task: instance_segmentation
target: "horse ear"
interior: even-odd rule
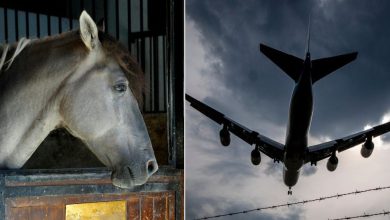
[[[94,49],[100,44],[98,36],[98,30],[96,24],[86,11],[83,11],[80,16],[79,20],[80,24],[80,32],[81,38],[84,43],[88,49],[92,50]]]

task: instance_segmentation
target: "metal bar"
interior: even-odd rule
[[[81,13],[84,9],[84,0],[80,0],[80,11]]]
[[[62,33],[62,17],[60,17],[62,16],[58,17],[58,21],[59,33]]]
[[[19,32],[18,17],[18,10],[15,9],[14,13],[15,25],[15,38],[17,42],[19,39]]]
[[[25,18],[26,30],[26,37],[28,38],[30,34],[29,31],[29,14],[26,10],[25,14]]]
[[[104,0],[104,8],[103,6],[104,12],[104,21],[105,29],[105,33],[109,32],[108,31],[107,24],[108,26],[108,19],[107,21],[108,14],[107,10],[108,4],[107,0]]]
[[[116,23],[115,21],[116,25],[116,39],[119,40],[119,1],[117,0],[115,0],[115,19]]]
[[[154,87],[154,110],[159,110],[159,69],[158,44],[158,37],[153,37],[153,50],[154,60],[153,58],[154,64],[154,73],[153,71],[154,79],[154,83],[153,81]]]
[[[164,111],[168,110],[167,109],[167,87],[167,79],[166,81],[168,70],[167,72],[166,65],[166,36],[167,35],[163,36],[163,72],[164,76],[163,79],[164,103],[163,102],[164,107]]]
[[[140,0],[140,31],[143,32],[144,30],[144,26],[143,22],[144,24],[143,15],[143,10],[144,12],[143,5],[143,0]]]
[[[50,37],[51,33],[51,24],[50,15],[47,15],[47,27],[48,33],[47,33]]]
[[[152,37],[150,37],[149,40],[149,67],[150,65],[149,72],[149,87],[148,85],[149,91],[149,104],[150,108],[149,111],[153,111],[154,110],[153,105],[153,94],[154,96],[152,84],[154,83],[154,76],[153,74],[154,70],[153,55],[152,57],[153,50]]]
[[[145,30],[141,32],[137,31],[139,32],[132,32],[131,35],[131,39],[142,38],[152,37],[157,36],[162,36],[160,35],[159,35],[152,31],[146,30]]]
[[[172,62],[174,66],[172,70],[174,83],[173,84],[174,89],[172,91],[174,101],[172,102],[173,108],[172,108],[175,119],[174,124],[175,127],[173,133],[171,134],[175,136],[174,146],[175,150],[174,156],[176,167],[182,169],[184,165],[184,148],[183,144],[184,136],[183,109],[184,103],[184,94],[184,54],[184,0],[174,0],[174,15],[173,22],[174,24],[172,28],[174,29],[173,38],[173,42],[172,49],[174,50],[173,55],[171,62]]]
[[[71,30],[73,29],[73,25],[72,10],[72,0],[67,1],[69,2],[69,6],[68,4],[69,10],[69,14],[68,18],[69,22],[69,29]]]
[[[128,28],[127,32],[128,44],[128,49],[130,53],[132,52],[131,43],[131,37],[130,39],[131,31],[131,13],[132,15],[131,10],[131,0],[127,0],[128,5],[127,9],[128,21]]]
[[[142,70],[145,71],[145,39],[141,39],[140,42],[141,46],[140,50],[141,49],[140,53],[141,65]]]
[[[136,53],[137,61],[140,65],[140,51],[139,53],[140,49],[140,41],[138,38],[136,41],[136,51],[137,49]]]
[[[95,21],[96,21],[96,1],[94,0],[92,0],[92,16]]]
[[[37,36],[39,39],[40,35],[40,16],[37,12],[36,16],[37,30]]]
[[[4,7],[4,27],[5,31],[4,29],[5,37],[5,42],[8,43],[8,20],[7,9],[8,8]]]
[[[143,38],[141,38],[141,55],[140,53],[141,59],[141,67],[144,72],[145,70],[145,39]],[[141,27],[140,29],[142,33],[144,29],[143,26],[143,0],[140,0],[140,22]]]

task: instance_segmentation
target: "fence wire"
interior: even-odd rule
[[[382,212],[373,213],[369,214],[364,213],[364,214],[356,216],[352,216],[344,217],[333,219],[328,219],[331,220],[342,220],[351,219],[364,218],[368,218],[381,215],[389,215],[390,213],[390,211],[383,210]]]
[[[390,186],[387,186],[383,187],[379,187],[362,190],[358,190],[350,192],[338,194],[311,199],[307,200],[303,200],[295,202],[291,202],[280,204],[262,207],[240,211],[216,215],[212,216],[208,216],[194,219],[195,220],[200,220],[217,218],[242,214],[247,214],[249,213],[263,210],[274,209],[282,207],[288,207],[296,205],[305,204],[314,202],[318,201],[322,201],[334,198],[338,198],[351,195],[355,195],[375,191],[379,191],[387,189],[390,189]],[[342,219],[347,219],[365,217],[371,217],[366,214],[365,214],[361,216],[349,217],[339,218]],[[371,213],[372,216],[379,215],[383,215],[384,213],[389,214],[384,211],[379,214],[378,213],[372,214]]]

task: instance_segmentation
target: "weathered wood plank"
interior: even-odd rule
[[[138,196],[134,196],[130,198],[129,197],[127,204],[127,208],[128,218],[126,219],[133,220],[139,220],[141,219],[140,210],[141,210],[140,203],[140,199]]]
[[[57,170],[51,171],[41,170],[40,169],[38,173],[24,172],[23,171],[11,173],[5,176],[5,185],[14,187],[23,186],[45,186],[88,185],[108,185],[112,183],[111,178],[111,171],[107,169],[103,168],[101,169],[88,170],[78,173],[73,172],[75,171],[63,170],[62,169],[62,173]],[[166,166],[162,166],[157,173],[150,177],[147,183],[165,183],[176,182],[180,181],[181,172]]]
[[[135,193],[113,194],[86,194],[80,195],[44,196],[22,197],[9,198],[6,200],[7,206],[12,207],[20,207],[41,206],[48,205],[55,206],[59,206],[65,204],[83,203],[94,202],[99,202],[121,200],[130,200],[134,198],[138,198],[142,196],[157,197],[166,197],[174,192],[143,192],[141,193]]]
[[[66,180],[64,183],[74,177],[83,178],[90,178],[96,174],[101,177],[110,172],[109,170],[91,169],[65,172],[57,170],[51,171],[39,170],[37,175],[34,171],[27,171],[25,170],[0,172],[4,184],[1,188],[4,199],[3,213],[0,217],[0,219],[7,219],[13,211],[22,216],[15,219],[27,219],[33,215],[37,218],[41,218],[56,219],[65,215],[65,205],[69,204],[123,200],[127,201],[126,205],[129,219],[183,219],[182,211],[183,181],[183,171],[163,167],[159,175],[152,176],[151,181],[142,186],[138,186],[131,189],[122,189],[115,187],[110,184],[80,184],[56,185],[50,182],[52,178],[59,181]],[[47,207],[47,212],[42,211],[41,207]],[[32,214],[28,210],[39,210]],[[5,186],[5,180],[7,180],[9,185]],[[136,209],[137,202],[138,200],[138,208]]]
[[[127,201],[127,211],[128,219],[158,220],[169,219],[175,219],[175,191],[170,192],[154,193],[142,193],[120,194],[113,194],[109,195],[99,194],[64,196],[23,197],[19,198],[7,199],[8,212],[7,217],[11,219],[29,219],[34,220],[59,219],[63,219],[65,214],[65,204],[73,204],[108,201],[125,200]]]
[[[64,220],[65,218],[65,206],[49,206],[48,209],[48,219],[53,220]]]
[[[164,220],[168,219],[167,201],[167,196],[161,196],[159,197],[154,197],[154,202],[153,219],[156,220]]]
[[[153,197],[145,196],[146,197],[141,197],[141,219],[144,220],[153,220]]]
[[[168,196],[168,219],[171,220],[175,220],[175,206],[176,208],[175,199],[175,195],[174,193]]]
[[[8,208],[7,211],[7,220],[22,220],[20,219],[26,220],[30,220],[30,207],[25,207],[23,208]]]
[[[48,215],[48,207],[46,206],[35,206],[30,208],[30,220],[49,220]]]

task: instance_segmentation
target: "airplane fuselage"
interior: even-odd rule
[[[311,79],[311,63],[310,54],[307,53],[302,74],[297,82],[293,91],[290,104],[288,124],[287,127],[285,149],[284,158],[283,179],[285,184],[290,187],[294,186],[298,181],[300,170],[305,161],[305,154],[308,144],[308,134],[312,118],[313,108],[312,77]]]

